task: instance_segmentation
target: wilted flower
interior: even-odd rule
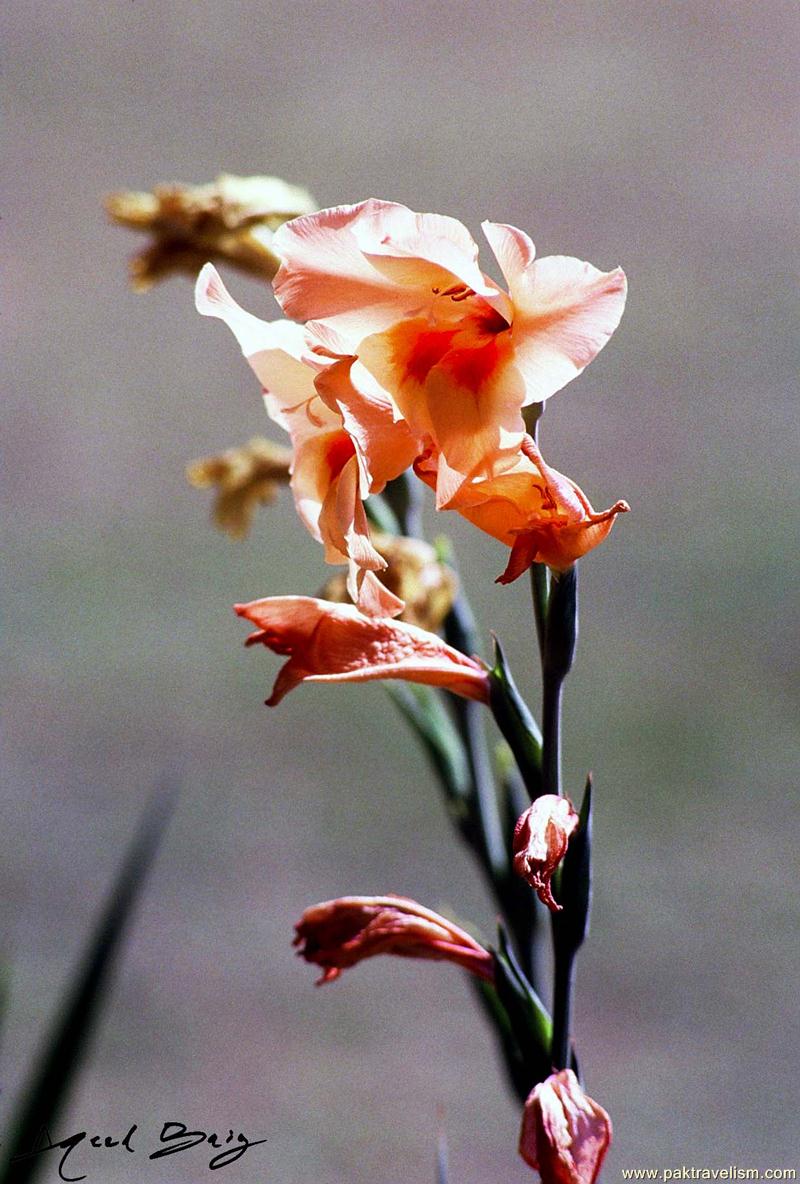
[[[518,1152],[526,1163],[540,1173],[543,1184],[595,1184],[612,1138],[611,1121],[607,1112],[583,1092],[573,1071],[565,1069],[552,1075],[535,1087],[525,1104]]]
[[[380,954],[453,962],[490,983],[494,977],[492,955],[464,931],[445,918],[410,899],[392,895],[380,897],[351,896],[321,903],[305,911],[297,926],[294,943],[305,960],[323,969],[321,983],[334,980],[346,969],[367,958]]]
[[[381,462],[393,458],[388,439],[401,421],[410,433],[417,456],[429,449],[436,459],[437,507],[446,506],[469,476],[494,469],[500,457],[511,463],[524,437],[523,406],[544,401],[579,374],[605,344],[618,323],[624,309],[626,281],[620,269],[606,274],[577,259],[560,256],[535,260],[532,240],[513,227],[487,222],[483,227],[508,284],[508,293],[479,271],[478,249],[465,227],[454,219],[433,214],[416,214],[401,205],[376,200],[325,210],[287,222],[275,235],[275,247],[283,262],[273,282],[276,296],[286,315],[306,323],[326,351],[348,360],[336,375],[336,389],[330,392],[347,410],[351,434],[360,429],[359,446],[374,480],[390,479]],[[374,418],[373,404],[389,397],[395,416]]]
[[[439,686],[467,698],[489,702],[489,673],[483,664],[455,650],[434,634],[401,621],[367,616],[352,605],[336,604],[310,597],[287,596],[269,598],[235,606],[236,612],[257,626],[257,631],[246,640],[248,645],[260,643],[290,659],[280,671],[267,705],[274,706],[300,682],[352,682],[379,679],[398,679]]]
[[[545,794],[535,799],[531,806],[521,815],[516,825],[513,840],[513,865],[515,872],[528,882],[544,904],[554,912],[560,911],[562,906],[557,903],[552,895],[551,882],[553,874],[566,853],[570,837],[579,823],[579,816],[567,798],[551,794]]]
[[[276,498],[280,485],[288,483],[292,454],[290,450],[262,437],[255,437],[245,445],[230,449],[218,455],[194,461],[187,468],[187,478],[192,485],[198,488],[215,487],[217,491],[213,508],[213,520],[218,527],[235,539],[243,539],[249,531],[256,506],[270,503]]]
[[[458,581],[454,571],[439,560],[433,546],[419,539],[372,532],[372,542],[376,550],[386,561],[388,565],[377,577],[405,606],[398,618],[428,631],[438,630],[451,608],[458,590]],[[344,575],[337,575],[326,583],[321,594],[321,598],[345,604],[348,599]]]
[[[139,291],[146,290],[159,280],[175,272],[193,275],[210,258],[223,259],[250,273],[271,278],[280,263],[272,247],[273,233],[283,222],[316,209],[316,203],[306,190],[274,177],[262,176],[241,177],[223,174],[213,183],[198,185],[177,184],[156,186],[153,192],[121,192],[109,195],[104,204],[113,220],[132,229],[149,232],[154,242],[131,262],[132,286]]]
[[[621,500],[605,511],[595,512],[582,490],[568,478],[547,465],[532,437],[525,436],[517,459],[511,467],[503,469],[496,475],[473,478],[461,485],[446,508],[455,510],[479,528],[511,548],[508,565],[496,582],[507,584],[516,579],[535,562],[543,563],[557,571],[565,570],[607,537],[618,514],[629,511],[628,503]],[[432,487],[436,481],[437,463],[435,457],[423,456],[415,465],[418,475]]]

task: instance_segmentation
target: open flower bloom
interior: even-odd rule
[[[278,229],[273,243],[283,262],[274,280],[275,295],[287,316],[305,322],[327,350],[350,360],[337,375],[338,398],[361,429],[361,446],[374,479],[381,480],[381,458],[389,455],[386,439],[402,420],[418,454],[429,448],[436,459],[437,506],[447,503],[466,479],[494,467],[501,456],[512,462],[525,432],[521,411],[526,404],[542,402],[577,376],[602,348],[618,324],[625,305],[626,281],[621,269],[606,274],[577,259],[559,256],[536,260],[532,242],[523,232],[503,224],[484,222],[484,230],[508,285],[507,293],[479,270],[477,247],[466,228],[453,218],[415,213],[401,205],[373,199],[353,206],[343,206],[296,218]],[[389,398],[394,406],[393,420],[373,415],[374,400]]]
[[[553,874],[566,853],[570,837],[579,823],[579,816],[567,798],[551,794],[546,794],[537,798],[529,808],[521,815],[516,825],[513,840],[513,870],[529,883],[543,903],[554,912],[560,911],[562,906],[557,903],[552,895],[551,882]]]
[[[566,1069],[552,1075],[535,1087],[525,1104],[518,1152],[526,1163],[540,1173],[543,1184],[595,1184],[612,1138],[611,1121],[607,1112],[583,1092],[573,1071]]]
[[[466,698],[489,702],[489,674],[484,665],[449,646],[436,635],[401,621],[367,616],[351,605],[333,603],[309,597],[289,596],[269,598],[235,606],[236,612],[258,628],[247,640],[248,645],[261,643],[275,652],[290,657],[279,673],[267,705],[274,706],[300,682],[353,682],[377,679],[399,679],[440,686]]]
[[[524,436],[517,459],[511,467],[500,471],[497,475],[473,479],[463,484],[449,501],[446,508],[455,510],[479,528],[512,549],[506,569],[498,578],[499,583],[507,584],[516,579],[536,561],[559,571],[566,569],[607,537],[618,514],[629,511],[628,503],[621,500],[605,511],[595,512],[585,495],[575,483],[546,464],[537,446],[530,436]],[[420,458],[415,467],[418,474],[427,484],[434,485],[436,478],[436,460],[427,455]]]
[[[492,955],[463,930],[445,918],[410,899],[392,895],[380,897],[352,896],[318,904],[305,911],[297,926],[294,944],[299,947],[298,953],[308,962],[318,965],[324,971],[319,983],[335,980],[346,969],[365,959],[380,954],[454,962],[485,981],[493,982],[494,975]]]
[[[243,310],[230,296],[213,266],[207,263],[199,275],[196,288],[196,306],[202,314],[223,320],[230,328],[263,388],[266,407],[271,418],[289,433],[293,449],[291,481],[297,512],[310,532],[324,547],[328,563],[350,563],[350,593],[366,610],[389,616],[401,610],[403,604],[373,579],[365,579],[365,573],[381,570],[387,565],[372,545],[362,499],[370,490],[363,487],[354,442],[346,430],[340,413],[323,402],[315,387],[316,368],[307,362],[309,354],[304,328],[289,321],[265,322]]]

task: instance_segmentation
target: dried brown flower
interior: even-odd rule
[[[255,437],[243,446],[230,449],[222,454],[198,460],[187,466],[187,478],[194,487],[201,488],[216,487],[217,492],[213,507],[213,520],[218,527],[234,539],[243,539],[249,531],[256,505],[271,503],[276,498],[280,484],[288,484],[292,451],[263,437]]]
[[[214,183],[194,185],[176,183],[156,186],[152,192],[123,191],[111,194],[105,199],[105,208],[114,221],[129,228],[151,233],[153,242],[130,262],[131,285],[138,291],[145,291],[166,276],[179,272],[194,276],[208,259],[224,260],[249,273],[271,279],[280,262],[271,247],[273,233],[283,222],[317,209],[316,204],[307,190],[274,177],[264,176],[240,177],[222,173]]]

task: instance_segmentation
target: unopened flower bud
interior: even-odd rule
[[[300,956],[324,970],[320,983],[337,979],[342,971],[367,958],[380,954],[391,954],[404,957],[449,961],[458,964],[480,978],[492,983],[494,976],[492,955],[463,930],[445,918],[408,898],[388,895],[381,897],[352,896],[321,903],[305,911],[296,927],[295,945]]]
[[[271,279],[281,262],[272,248],[273,233],[283,222],[316,209],[316,203],[306,190],[274,177],[262,176],[240,177],[223,174],[215,182],[201,185],[176,184],[156,186],[152,192],[120,192],[109,195],[105,201],[106,210],[113,220],[132,229],[148,232],[153,236],[152,244],[131,261],[131,281],[135,290],[144,291],[166,276],[180,271],[193,277],[208,259],[226,260],[247,272]]]
[[[518,1151],[525,1162],[540,1173],[542,1184],[595,1184],[612,1138],[611,1121],[606,1111],[584,1093],[573,1071],[565,1069],[552,1075],[535,1087],[525,1103]]]
[[[216,487],[216,496],[213,507],[213,522],[234,539],[242,539],[249,533],[256,505],[270,503],[276,498],[280,485],[289,483],[292,451],[263,437],[255,437],[243,446],[231,449],[221,454],[195,461],[187,467],[187,478],[192,485],[198,488]]]
[[[579,822],[579,817],[568,798],[550,794],[539,796],[519,819],[515,828],[513,844],[513,865],[515,872],[528,882],[543,903],[554,912],[560,911],[562,906],[556,902],[552,894],[551,885],[552,876],[566,853],[569,839]]]

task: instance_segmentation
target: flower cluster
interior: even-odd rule
[[[535,561],[563,571],[606,537],[616,516],[629,508],[623,500],[597,514],[577,484],[548,466],[526,428],[522,409],[545,401],[579,374],[601,349],[620,322],[627,286],[621,269],[603,273],[587,263],[564,256],[536,259],[531,239],[513,227],[487,222],[483,227],[508,286],[506,291],[479,270],[477,245],[458,220],[431,214],[416,214],[399,204],[373,200],[298,217],[277,229],[271,246],[282,260],[272,286],[287,319],[268,324],[245,311],[231,298],[211,264],[203,268],[195,291],[199,312],[222,319],[232,330],[262,386],[269,416],[289,433],[294,453],[291,483],[299,516],[324,547],[327,562],[348,564],[351,596],[367,614],[394,615],[398,607],[380,591],[374,576],[386,566],[371,538],[363,501],[410,468],[435,491],[437,510],[454,510],[511,549],[502,583],[515,579]]]
[[[291,488],[299,516],[332,564],[348,564],[348,594],[365,616],[388,619],[401,613],[405,603],[378,576],[388,565],[371,537],[364,502],[409,469],[436,492],[437,509],[452,509],[511,549],[500,582],[509,584],[537,561],[561,572],[605,539],[625,501],[597,514],[579,487],[547,464],[525,427],[522,408],[545,401],[587,367],[617,327],[625,304],[626,282],[621,270],[603,272],[566,255],[537,259],[529,236],[511,226],[484,222],[484,230],[509,289],[503,289],[478,268],[478,247],[457,219],[417,213],[387,201],[370,200],[298,217],[279,227],[271,243],[281,262],[272,286],[287,319],[268,323],[238,307],[211,264],[204,266],[195,287],[199,313],[219,318],[231,328],[262,387],[267,412],[291,437]],[[274,628],[259,638],[282,653]],[[302,677],[336,676],[330,669]]]

